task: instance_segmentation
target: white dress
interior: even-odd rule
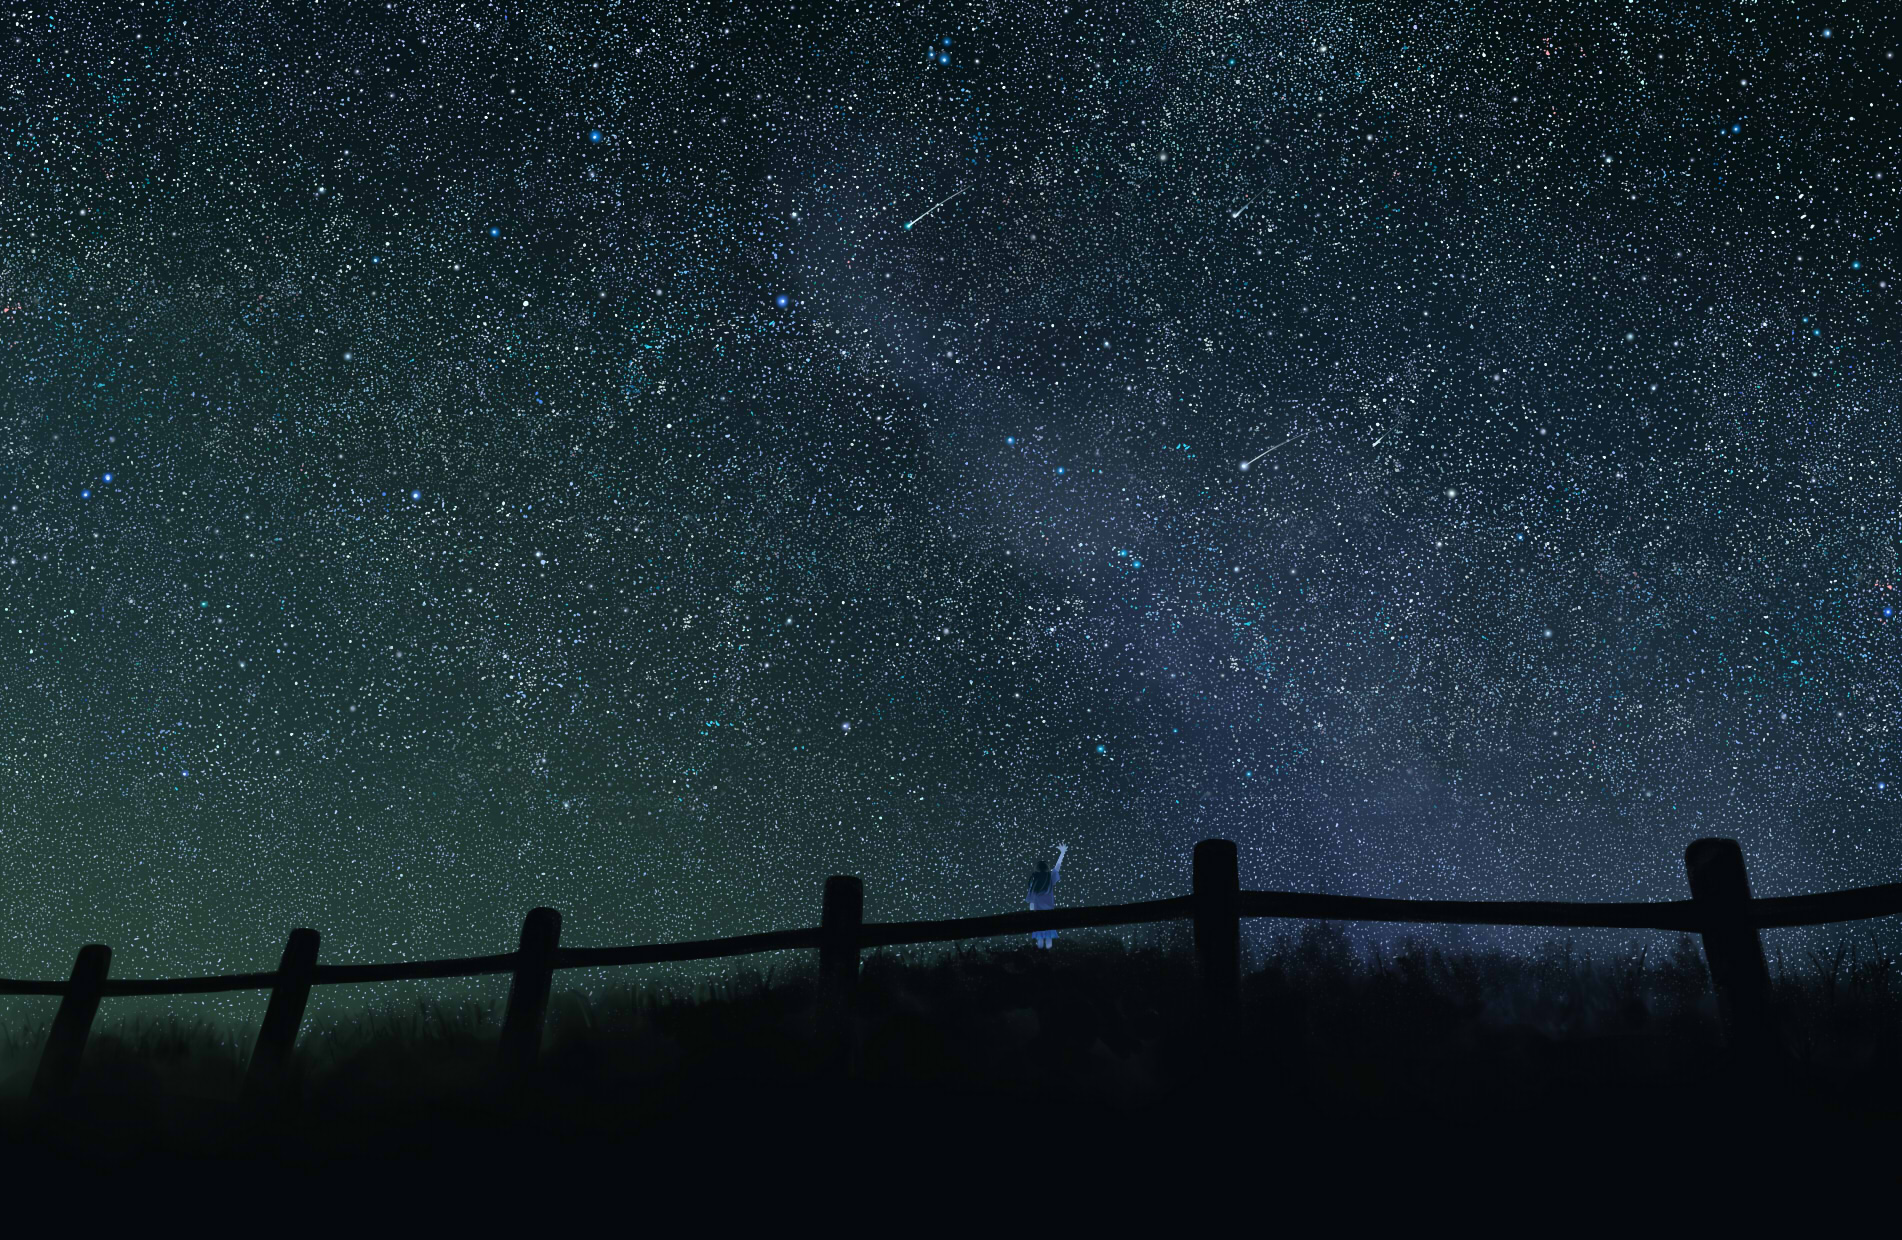
[[[1043,892],[1027,891],[1029,906],[1032,910],[1051,910],[1055,908],[1054,895],[1054,888],[1060,876],[1060,865],[1050,871],[1051,886]],[[1057,932],[1053,930],[1033,932],[1032,938],[1040,943],[1047,943],[1053,941]]]

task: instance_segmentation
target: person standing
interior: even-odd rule
[[[1068,846],[1060,843],[1058,857],[1054,865],[1043,859],[1039,859],[1036,869],[1030,876],[1028,888],[1029,907],[1033,910],[1054,910],[1054,888],[1060,876],[1061,868]],[[1054,930],[1034,931],[1032,936],[1038,948],[1049,949],[1057,935]]]

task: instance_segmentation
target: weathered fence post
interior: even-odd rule
[[[863,885],[857,876],[835,876],[827,878],[823,893],[820,965],[820,1031],[822,1047],[832,1069],[842,1074],[849,1070],[860,956],[860,930],[863,920]]]
[[[556,909],[542,907],[531,910],[524,919],[500,1042],[500,1069],[505,1082],[518,1084],[528,1079],[537,1065],[552,981],[553,966],[561,932],[561,915]]]
[[[321,938],[316,929],[293,929],[285,947],[244,1083],[244,1096],[256,1100],[281,1100],[290,1086],[289,1068],[312,985]]]
[[[111,950],[107,945],[93,944],[82,947],[71,972],[67,989],[50,1028],[31,1091],[34,1103],[47,1103],[69,1096],[76,1079],[110,966]]]
[[[1685,853],[1686,872],[1693,899],[1703,917],[1702,940],[1726,1033],[1734,1047],[1749,1058],[1774,1054],[1776,1039],[1767,965],[1758,929],[1749,922],[1751,893],[1740,845],[1733,839],[1706,838],[1691,842]]]
[[[1213,1028],[1225,1031],[1235,1018],[1239,1008],[1240,970],[1240,892],[1236,844],[1224,839],[1206,839],[1196,844],[1193,854],[1193,912],[1195,945],[1205,1013]]]

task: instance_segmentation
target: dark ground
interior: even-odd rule
[[[1199,1025],[1191,961],[1180,948],[1132,949],[1073,938],[1052,951],[968,951],[924,963],[870,957],[861,978],[859,1036],[849,1079],[824,1071],[810,979],[755,979],[693,994],[647,991],[555,996],[540,1076],[519,1096],[496,1091],[492,1013],[430,1009],[387,1014],[350,1032],[307,1030],[296,1097],[272,1112],[239,1103],[240,1039],[166,1025],[96,1032],[77,1097],[49,1114],[28,1107],[19,1070],[1,1116],[11,1166],[190,1179],[210,1170],[250,1180],[288,1170],[450,1183],[642,1181],[715,1193],[737,1182],[835,1183],[871,1194],[924,1169],[977,1168],[1026,1193],[1067,1167],[1138,1197],[1215,1181],[1238,1193],[1265,1175],[1289,1183],[1455,1167],[1502,1170],[1523,1190],[1586,1160],[1642,1169],[1699,1158],[1791,1166],[1790,1158],[1894,1149],[1902,1107],[1902,1012],[1880,947],[1812,959],[1777,979],[1786,1061],[1770,1073],[1734,1062],[1725,1048],[1698,946],[1688,939],[1666,958],[1588,959],[1559,944],[1534,957],[1449,953],[1421,945],[1361,958],[1334,927],[1315,926],[1282,942],[1245,980],[1238,1055],[1225,1058]]]

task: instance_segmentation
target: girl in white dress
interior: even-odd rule
[[[1068,846],[1060,843],[1058,857],[1054,865],[1039,859],[1036,870],[1030,876],[1028,890],[1029,907],[1033,910],[1054,910],[1054,888],[1060,876],[1061,867]],[[1056,930],[1034,931],[1032,937],[1039,948],[1050,948],[1056,936]]]

